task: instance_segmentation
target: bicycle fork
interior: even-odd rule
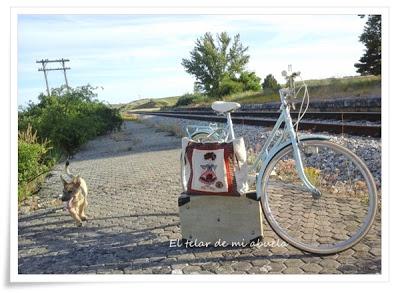
[[[285,114],[285,127],[287,127],[293,148],[293,154],[295,159],[296,165],[296,170],[300,178],[306,187],[312,194],[313,198],[317,199],[321,196],[321,192],[310,182],[305,173],[304,168],[303,162],[298,141],[297,135],[295,131],[293,126],[292,121],[288,107],[286,104],[284,108]]]

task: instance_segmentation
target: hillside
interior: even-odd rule
[[[176,97],[168,97],[156,99],[149,99],[147,98],[133,101],[129,103],[120,105],[119,106],[120,111],[122,112],[130,110],[141,109],[141,110],[146,109],[150,109],[166,107],[170,107],[174,106],[179,98],[179,96],[174,96]]]
[[[381,97],[381,76],[351,76],[340,78],[330,78],[314,80],[306,80],[308,87],[311,100],[317,100],[354,97]],[[232,101],[238,102],[242,104],[249,104],[274,102],[279,100],[278,92],[266,91],[258,92],[245,92],[219,98],[219,100]],[[133,110],[154,109],[174,107],[179,98],[189,95],[187,95],[162,98],[158,99],[145,99],[137,100],[127,104],[119,106],[121,111]],[[195,94],[187,105],[189,107],[203,106],[208,105],[218,99],[198,94]]]

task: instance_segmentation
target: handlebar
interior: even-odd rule
[[[282,103],[286,102],[289,103],[293,102],[297,97],[297,94],[295,84],[295,78],[300,76],[301,72],[299,71],[291,73],[291,66],[289,66],[289,71],[290,69],[289,75],[286,71],[282,71],[282,74],[288,82],[288,87],[279,90],[280,98]],[[303,81],[304,86],[306,86],[304,83]]]
[[[298,131],[299,121],[303,118],[305,114],[308,109],[309,103],[309,95],[307,85],[301,78],[302,84],[297,90],[296,85],[294,81],[295,78],[300,76],[300,71],[294,72],[292,74],[292,67],[290,64],[288,67],[289,75],[287,71],[282,71],[282,75],[284,76],[288,83],[288,87],[279,90],[279,93],[282,105],[281,106],[281,110],[283,110],[282,106],[283,107],[291,107],[295,109],[294,101],[302,88],[304,88],[304,92],[303,97],[297,117],[297,121],[293,124],[296,128],[296,132]],[[303,105],[305,105],[304,111],[303,109]]]

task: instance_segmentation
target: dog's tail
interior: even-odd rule
[[[70,172],[69,167],[69,163],[70,165],[69,160],[67,160],[65,164],[65,168],[64,169],[67,175],[71,177],[73,177],[73,174]]]

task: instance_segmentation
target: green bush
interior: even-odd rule
[[[271,92],[278,92],[278,91],[281,87],[275,78],[272,74],[268,74],[270,75],[267,75],[263,82],[262,87],[264,92],[267,94]]]
[[[187,93],[178,98],[178,99],[175,105],[176,107],[187,106],[193,104],[200,104],[208,101],[209,99],[208,97],[199,93],[195,93],[191,94],[189,93]]]
[[[244,84],[239,81],[237,81],[226,76],[226,77],[223,78],[220,84],[220,91],[219,95],[221,96],[225,96],[241,92],[243,92],[244,88]]]
[[[195,98],[195,95],[193,94],[185,94],[178,98],[176,105],[177,107],[182,106],[186,106],[192,104]]]
[[[243,85],[243,91],[257,91],[261,90],[261,86],[260,84],[261,78],[260,78],[253,72],[251,72],[245,71],[241,73],[239,80]]]
[[[46,140],[41,142],[39,140],[36,132],[33,132],[31,127],[29,124],[25,131],[19,131],[18,138],[18,195],[19,201],[22,200],[32,194],[37,188],[40,183],[40,176],[46,172],[53,165],[54,161],[50,154],[51,147],[50,142]]]
[[[223,77],[219,85],[219,97],[227,96],[248,91],[257,91],[261,90],[260,78],[256,76],[255,72],[244,71],[237,77],[226,75]]]
[[[120,129],[122,122],[122,118],[119,113],[118,109],[114,109],[95,99],[96,95],[90,85],[73,89],[60,88],[53,90],[51,96],[39,95],[39,104],[30,104],[27,109],[19,113],[19,129],[25,129],[29,123],[36,130],[39,137],[49,139],[54,147],[61,150],[67,154],[71,154],[76,151],[78,147],[96,136],[104,134],[115,129]]]

